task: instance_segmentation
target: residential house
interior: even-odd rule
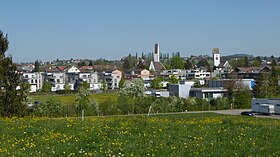
[[[65,72],[61,72],[57,67],[55,68],[46,68],[45,71],[44,77],[44,81],[50,82],[52,86],[51,92],[52,91],[63,90],[64,88],[64,86],[66,82],[66,76]],[[73,89],[73,85],[69,84],[71,88],[72,89]]]
[[[146,69],[138,69],[136,70],[129,70],[125,71],[125,78],[127,79],[138,78],[142,78],[144,80],[150,80],[150,71]]]
[[[99,90],[101,87],[101,83],[98,82],[98,74],[95,72],[81,72],[80,71],[79,76],[80,81],[87,81],[85,82],[89,83],[90,87],[90,90]]]
[[[256,79],[258,78],[260,73],[262,72],[266,73],[264,72],[270,72],[271,70],[270,68],[266,66],[267,67],[238,67],[233,70],[229,75],[230,78],[237,79]]]
[[[42,89],[43,81],[43,77],[42,73],[38,72],[33,72],[35,73],[23,73],[22,76],[23,80],[29,83],[30,85],[30,92],[36,92]]]
[[[205,71],[203,70],[194,69],[190,70],[182,70],[181,73],[181,78],[190,79],[207,79],[211,77],[210,72]]]
[[[110,89],[115,89],[119,88],[119,83],[122,77],[122,72],[118,70],[114,70],[112,71],[103,71],[102,73],[98,73],[100,82],[105,81],[107,83],[107,87]]]

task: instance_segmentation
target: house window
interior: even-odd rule
[[[31,80],[31,84],[35,83],[33,82],[35,81]]]
[[[25,75],[25,78],[28,78],[28,75]]]
[[[89,82],[91,82],[91,79],[89,79]]]
[[[60,79],[57,79],[57,83],[60,83]]]
[[[37,79],[36,81],[35,79],[35,83],[38,83]]]

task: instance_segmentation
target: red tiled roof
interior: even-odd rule
[[[46,68],[45,71],[47,73],[59,72],[61,71],[57,68]]]
[[[57,66],[56,68],[60,71],[62,72],[66,70],[67,66]]]
[[[82,66],[81,65],[80,70],[92,70],[93,68],[93,66]]]

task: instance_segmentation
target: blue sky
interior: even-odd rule
[[[82,58],[93,59],[103,58],[108,59],[119,59],[129,54],[153,52],[154,43],[159,43],[161,52],[165,53],[180,52],[182,56],[199,55],[204,54],[211,55],[211,52],[214,47],[219,47],[222,55],[227,55],[235,53],[246,53],[254,55],[279,56],[280,48],[280,0],[274,0],[166,0],[23,0],[1,0],[0,28],[4,33],[8,33],[8,37],[10,41],[10,47],[8,53],[12,55],[15,61],[19,62],[34,61],[38,59],[44,61],[58,59]]]

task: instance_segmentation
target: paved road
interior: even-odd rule
[[[241,115],[241,112],[246,111],[253,111],[250,109],[235,109],[233,110],[222,110],[212,111],[215,113],[222,114],[237,115]],[[260,118],[267,118],[280,119],[280,115],[273,115],[269,116],[267,115],[255,114],[255,117]]]
[[[215,113],[222,114],[237,115],[240,115],[242,113],[240,112],[247,111],[251,111],[251,109],[234,109],[230,110],[216,110],[212,111]]]

